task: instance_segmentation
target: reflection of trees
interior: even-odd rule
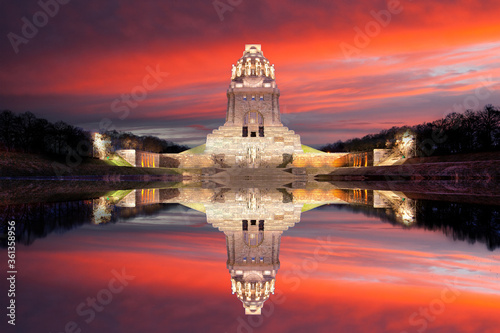
[[[16,220],[16,231],[17,241],[26,245],[30,245],[38,238],[43,238],[53,232],[63,232],[89,222],[92,216],[93,210],[92,200],[82,200],[78,201],[49,203],[38,203],[0,206],[0,217],[1,221]],[[2,242],[2,246],[6,246],[5,238]]]
[[[467,241],[472,244],[476,242],[485,243],[489,250],[495,250],[500,244],[500,207],[496,206],[478,205],[462,203],[454,203],[435,201],[422,200],[417,202],[417,225],[428,230],[440,230],[446,235],[451,237],[455,240]]]
[[[173,208],[171,206],[178,206],[175,204],[164,204],[158,203],[156,204],[144,205],[133,207],[117,207],[115,208],[117,212],[117,216],[119,216],[120,220],[125,220],[132,219],[138,216],[153,216],[157,215],[161,211],[167,211]],[[189,208],[184,208],[185,212],[189,210]]]
[[[471,244],[477,242],[485,244],[489,250],[494,250],[500,246],[500,207],[494,206],[460,203],[453,203],[441,201],[420,200],[416,200],[416,223],[407,228],[423,228],[427,230],[438,231],[442,231],[446,236],[450,237],[454,240],[466,241]],[[337,206],[328,206],[336,209],[353,211],[362,213],[367,216],[379,218],[394,225],[401,225],[395,212],[390,209],[378,208],[374,208],[370,206],[352,205],[339,205]]]
[[[84,224],[88,224],[93,223],[93,217],[94,206],[92,198],[91,200],[85,200],[51,203],[36,203],[0,206],[0,220],[5,222],[0,227],[0,233],[7,234],[7,221],[12,220],[16,221],[16,232],[17,242],[27,245],[31,245],[37,238],[44,238],[52,232],[61,233],[79,227]],[[114,223],[120,220],[132,219],[138,216],[153,216],[162,211],[179,210],[186,212],[190,209],[179,204],[154,204],[134,207],[116,207],[112,206],[111,214],[109,222]],[[0,243],[2,247],[7,247],[7,241],[5,237]]]
[[[371,217],[375,217],[385,222],[389,222],[394,225],[400,225],[405,226],[400,223],[397,216],[395,211],[389,208],[375,208],[371,206],[365,205],[332,205],[328,206],[323,206],[316,209],[328,209],[332,208],[340,210],[346,210],[357,213],[361,213],[366,216]]]

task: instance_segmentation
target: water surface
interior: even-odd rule
[[[39,198],[0,206],[1,221],[15,220],[17,235],[17,309],[16,332],[63,332],[67,329],[84,332],[420,332],[498,332],[500,303],[499,251],[500,239],[499,206],[478,204],[472,194],[468,200],[423,200],[413,192],[352,188],[323,183],[300,188],[230,187],[183,185],[114,190],[66,201]]]

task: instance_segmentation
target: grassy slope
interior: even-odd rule
[[[114,157],[106,161],[90,158],[81,159],[81,163],[77,163],[73,160],[68,164],[65,158],[53,158],[32,154],[5,152],[0,152],[0,177],[29,176],[46,176],[51,177],[60,176],[89,176],[112,175],[177,175],[180,173],[174,169],[162,168],[137,168],[125,165],[129,164],[121,158]]]
[[[325,154],[325,152],[321,151],[311,147],[304,145],[302,145],[302,149],[304,152],[305,153],[320,153]]]
[[[118,155],[113,155],[109,157],[107,158],[109,159],[104,160],[105,163],[112,166],[125,166],[132,167],[132,165],[120,156]]]
[[[205,151],[206,145],[204,144],[199,146],[198,146],[180,153],[181,154],[201,154]],[[304,152],[305,153],[325,153],[321,151],[305,145],[302,145],[302,149]]]
[[[179,154],[201,154],[205,151],[206,145],[207,144],[203,144],[199,146],[198,146],[182,152]]]

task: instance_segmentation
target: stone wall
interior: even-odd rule
[[[205,153],[214,157],[214,162],[219,167],[230,167],[232,166],[254,168],[271,168],[280,166],[283,162],[283,158],[284,154],[301,154],[302,150],[299,135],[285,127],[281,126],[269,126],[264,128],[264,136],[246,137],[242,137],[242,128],[237,126],[222,126],[207,136],[207,140]]]
[[[378,165],[382,162],[386,160],[392,153],[393,152],[392,149],[374,149],[373,152],[374,155],[373,160],[373,166],[377,166]]]
[[[136,167],[145,167],[156,168],[160,167],[160,154],[148,152],[140,151],[132,149],[124,149],[120,150],[117,150],[116,153],[133,166]]]
[[[165,165],[175,163],[173,160],[177,161],[179,164],[175,167],[181,168],[197,168],[212,167],[216,166],[214,160],[214,156],[207,154],[177,154],[171,153],[169,154],[161,154],[160,164]],[[168,167],[173,167],[175,166],[165,166]]]
[[[299,167],[341,167],[344,162],[343,158],[347,153],[306,153],[302,154],[294,154],[293,159],[293,164],[288,166]]]
[[[147,152],[140,151],[136,151],[136,166],[139,167],[147,167],[158,168],[160,164],[159,162],[160,156],[160,154]]]
[[[116,150],[116,154],[117,154],[130,164],[135,167],[136,165],[136,150],[132,149],[123,149],[121,150]]]

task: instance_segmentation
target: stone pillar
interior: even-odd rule
[[[272,238],[272,263],[274,267],[275,265],[275,269],[279,269],[279,250],[280,246],[281,232],[277,233],[273,233]]]
[[[274,124],[276,120],[276,115],[277,99],[275,94],[274,93],[271,95],[272,101],[272,124]]]
[[[226,118],[226,122],[230,124],[234,124],[235,116],[235,95],[233,91],[229,91],[228,89],[227,96],[228,100],[227,107]]]
[[[228,266],[231,266],[235,264],[235,233],[233,232],[224,232],[226,233],[226,237],[227,255],[228,257],[227,262],[227,266],[228,270],[230,267]]]

